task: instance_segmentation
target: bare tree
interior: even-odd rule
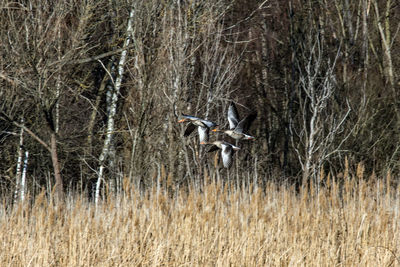
[[[232,32],[224,33],[223,15],[229,7],[225,6],[223,1],[209,2],[209,6],[203,2],[186,2],[178,1],[171,4],[160,4],[156,1],[147,1],[137,9],[138,18],[147,18],[136,22],[135,34],[133,40],[136,53],[131,56],[127,67],[130,87],[125,100],[124,115],[129,133],[129,149],[124,150],[130,163],[128,178],[148,184],[154,182],[153,174],[157,178],[159,173],[179,183],[186,183],[203,171],[204,156],[196,138],[182,138],[177,121],[181,112],[216,119],[225,119],[225,114],[220,118],[217,111],[226,103],[233,80],[240,67],[239,57],[235,53],[235,37],[232,37]]]
[[[29,166],[26,170],[26,194],[37,192],[45,184],[49,193],[64,194],[69,189],[85,190],[93,183],[98,202],[103,183],[112,191],[121,189],[122,181],[127,180],[142,188],[156,184],[170,188],[201,181],[203,176],[225,175],[225,171],[217,172],[218,162],[199,145],[197,136],[183,137],[184,127],[176,123],[181,112],[209,119],[225,125],[226,111],[230,99],[236,101],[244,113],[250,112],[245,107],[258,111],[258,117],[251,131],[257,138],[251,145],[243,142],[243,150],[235,155],[242,159],[231,173],[240,179],[245,172],[249,179],[254,176],[265,180],[275,176],[296,180],[296,174],[303,173],[303,179],[318,179],[318,169],[327,166],[341,167],[341,151],[347,150],[354,161],[364,160],[373,169],[400,167],[397,160],[400,146],[392,140],[398,140],[398,129],[399,117],[397,71],[398,62],[399,32],[397,6],[393,0],[275,1],[240,0],[164,1],[40,1],[3,1],[0,10],[0,34],[1,40],[0,83],[1,141],[0,179],[1,193],[6,191],[16,200],[20,196],[25,152],[29,151]],[[129,14],[134,4],[134,16]],[[225,137],[211,135],[211,139]],[[126,26],[130,20],[132,29]]]
[[[298,63],[298,71],[300,72],[299,83],[298,96],[300,107],[298,120],[299,124],[291,123],[292,141],[292,145],[296,152],[303,172],[303,183],[307,182],[311,177],[315,182],[319,182],[319,171],[325,162],[335,153],[339,153],[345,138],[338,143],[334,142],[338,135],[342,130],[346,120],[351,110],[349,104],[345,112],[338,112],[334,109],[333,96],[336,84],[335,72],[336,61],[339,54],[339,50],[333,61],[324,57],[323,45],[318,34],[314,34],[306,47],[307,52],[303,56]]]
[[[71,114],[68,108],[63,109],[63,101],[73,91],[70,86],[75,72],[73,61],[88,52],[92,47],[85,43],[88,31],[87,24],[96,5],[91,1],[87,1],[77,9],[75,4],[69,4],[59,0],[57,3],[29,1],[25,3],[8,3],[9,8],[2,10],[2,19],[5,30],[1,33],[8,33],[2,35],[3,42],[2,51],[6,56],[3,62],[8,67],[1,70],[1,81],[7,81],[14,87],[7,94],[7,98],[3,100],[21,104],[10,109],[2,109],[2,118],[16,126],[22,128],[49,152],[55,181],[55,191],[58,199],[63,199],[64,182],[61,173],[62,166],[60,162],[60,136],[64,137],[71,133],[61,127],[62,121],[61,117],[66,118]],[[25,125],[18,123],[22,117],[29,121]],[[43,128],[43,123],[48,126]]]
[[[110,147],[112,139],[114,135],[114,131],[115,117],[117,106],[118,97],[120,93],[124,71],[125,63],[127,59],[128,48],[134,30],[133,21],[135,14],[135,9],[136,8],[132,7],[127,23],[126,34],[125,40],[123,46],[125,48],[121,53],[119,61],[117,68],[117,76],[115,82],[113,80],[113,85],[108,87],[107,95],[111,99],[108,102],[107,110],[108,112],[107,121],[106,136],[104,142],[103,148],[99,158],[99,168],[95,196],[95,200],[96,206],[99,202],[100,190],[101,183],[103,180],[103,176],[105,165],[105,161],[107,157],[110,153]],[[109,160],[114,162],[114,158],[110,157]],[[112,81],[113,79],[111,76],[110,78]]]

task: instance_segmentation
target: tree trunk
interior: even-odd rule
[[[25,157],[24,161],[22,174],[21,178],[20,189],[20,198],[21,202],[23,202],[25,198],[26,186],[26,175],[28,163],[29,153],[27,150],[25,153]]]
[[[389,14],[391,4],[391,0],[387,0],[387,9],[385,13],[384,26],[382,26],[381,19],[378,6],[377,1],[374,1],[374,5],[376,16],[376,21],[378,30],[381,38],[381,42],[382,48],[384,52],[384,58],[383,62],[384,66],[384,72],[386,76],[386,80],[390,85],[393,89],[394,83],[393,64],[391,54],[391,44]]]
[[[60,171],[57,150],[56,137],[56,133],[52,131],[51,136],[51,147],[50,145],[51,151],[51,156],[53,167],[55,179],[55,194],[56,192],[57,201],[61,201],[64,199],[63,182]]]
[[[117,77],[115,82],[111,88],[113,91],[111,96],[111,100],[107,108],[108,112],[108,116],[106,138],[105,138],[103,147],[102,152],[99,158],[100,165],[99,170],[98,177],[96,185],[95,200],[96,206],[99,200],[101,183],[103,179],[104,170],[105,166],[105,161],[109,155],[110,151],[110,146],[113,135],[114,129],[115,118],[116,110],[117,106],[118,96],[120,92],[124,70],[124,66],[126,61],[127,55],[127,49],[125,49],[121,52],[121,56],[118,64],[117,73]],[[126,31],[127,35],[124,44],[124,48],[127,48],[133,35],[133,20],[135,12],[134,8],[132,7],[130,14]]]
[[[368,5],[367,0],[363,0],[362,15],[362,36],[363,40],[362,45],[362,52],[364,60],[363,65],[363,88],[362,86],[363,93],[361,105],[364,108],[366,104],[366,95],[368,76],[369,57],[368,46],[369,46],[368,41]]]
[[[23,153],[23,138],[24,129],[22,128],[20,128],[20,140],[18,150],[18,155],[16,173],[16,184],[14,196],[14,203],[16,204],[19,198],[21,191],[20,193],[21,187],[21,172]],[[23,120],[22,119],[21,124],[23,124]]]

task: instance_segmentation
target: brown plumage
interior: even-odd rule
[[[190,123],[187,127],[184,133],[185,137],[190,135],[194,130],[197,126],[198,130],[199,136],[199,141],[202,142],[207,142],[209,138],[209,133],[210,129],[213,129],[218,126],[217,124],[211,121],[199,118],[194,116],[182,114],[182,119],[178,121],[180,123],[189,121]]]
[[[218,132],[222,132],[228,135],[237,140],[252,140],[256,138],[252,136],[247,134],[246,133],[257,116],[257,114],[256,113],[252,113],[245,117],[243,120],[239,121],[239,117],[237,109],[234,103],[232,101],[228,109],[228,115],[229,129],[223,130],[218,129],[214,129],[211,131]]]
[[[235,151],[240,149],[240,148],[224,141],[215,141],[213,142],[202,142],[199,144],[209,144],[213,146],[207,151],[210,152],[214,151],[220,149],[221,149],[221,154],[224,168],[230,168],[232,164],[232,158]]]

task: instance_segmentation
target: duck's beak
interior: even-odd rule
[[[211,131],[215,132],[218,132],[220,130],[216,128]]]
[[[201,142],[200,143],[200,144],[205,145],[207,143],[203,141]]]
[[[255,140],[255,137],[247,135],[245,138],[245,140]]]
[[[186,119],[182,119],[177,122],[180,123],[187,121],[186,120]]]

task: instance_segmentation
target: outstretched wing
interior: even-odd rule
[[[199,120],[203,123],[203,125],[211,129],[216,128],[214,127],[218,126],[218,124],[214,122],[207,120],[201,119],[203,120]]]
[[[186,119],[194,121],[195,120],[201,120],[199,118],[194,116],[188,115],[182,113],[181,116],[182,117]]]
[[[215,151],[219,149],[219,147],[215,145],[214,145],[206,152],[211,152]]]
[[[232,129],[230,130],[235,129],[239,122],[239,117],[237,109],[234,103],[232,101],[228,109],[228,114],[229,128]]]
[[[247,116],[241,121],[238,124],[235,129],[238,132],[243,133],[247,132],[253,122],[257,116],[257,113],[252,113]]]
[[[194,124],[190,123],[189,123],[184,133],[185,138],[186,137],[190,135],[194,130],[196,127]]]

